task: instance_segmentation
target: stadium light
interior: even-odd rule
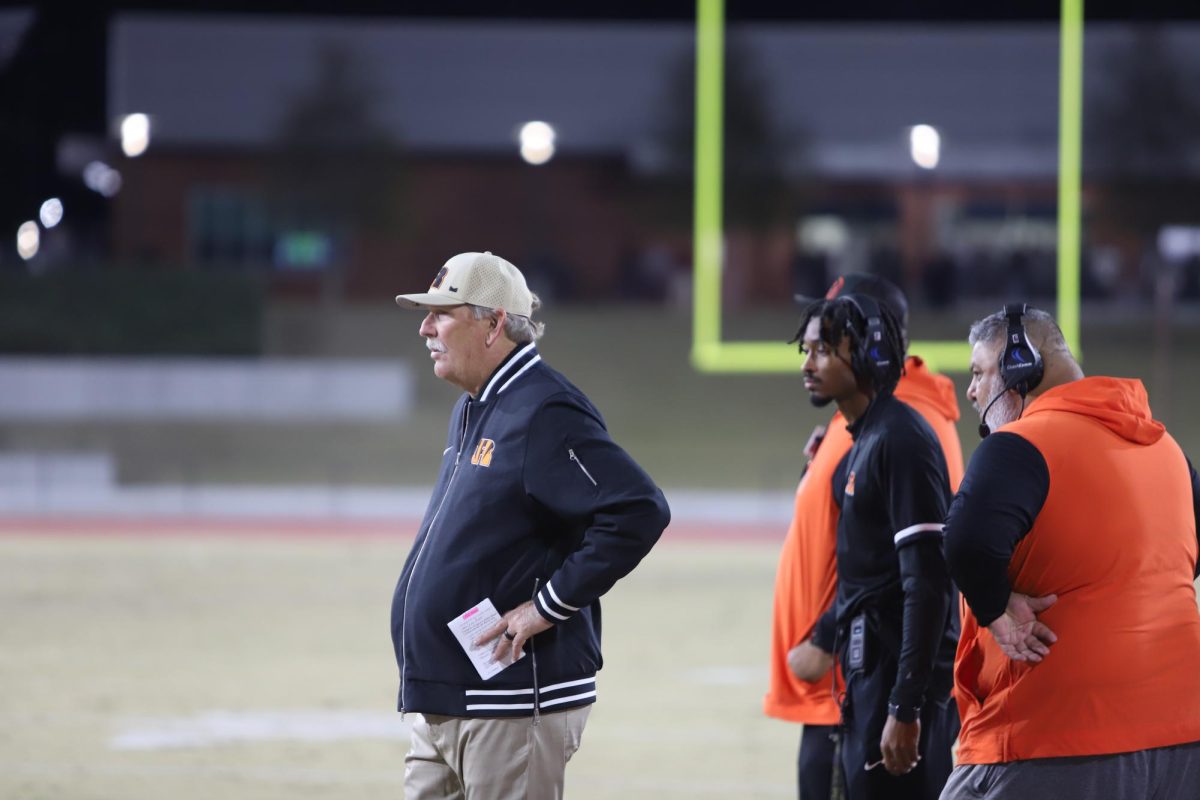
[[[521,157],[528,163],[532,165],[542,165],[552,159],[555,154],[555,145],[556,133],[553,127],[546,122],[538,121],[529,121],[522,126],[519,133],[520,151]]]
[[[22,259],[27,261],[36,255],[40,247],[40,232],[37,223],[31,220],[25,222],[19,226],[16,239],[18,253]]]
[[[63,214],[63,204],[59,198],[48,198],[41,206],[39,212],[39,218],[42,224],[46,229],[50,229],[56,226],[62,220]]]
[[[150,141],[150,119],[145,113],[135,113],[124,116],[120,124],[121,148],[126,157],[135,158],[143,154],[148,148]]]
[[[92,161],[83,168],[83,179],[86,186],[105,197],[112,197],[120,191],[122,180],[119,172],[101,161]]]
[[[910,131],[910,151],[911,157],[915,164],[922,169],[931,170],[936,168],[940,159],[940,135],[937,129],[932,126],[924,124],[920,124],[912,127]]]

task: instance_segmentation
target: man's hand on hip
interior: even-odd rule
[[[1017,661],[1040,662],[1049,652],[1050,645],[1057,641],[1057,636],[1044,624],[1037,620],[1036,615],[1052,606],[1058,598],[1053,594],[1041,597],[1030,597],[1013,591],[1009,598],[1005,613],[987,626],[1003,653],[1011,659]]]
[[[498,661],[515,661],[521,653],[524,643],[535,635],[553,627],[537,610],[532,601],[528,601],[504,614],[499,622],[476,640],[476,645],[483,644],[494,639],[497,640],[492,658]]]

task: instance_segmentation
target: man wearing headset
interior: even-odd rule
[[[959,720],[950,698],[952,661],[957,637],[957,604],[942,553],[941,530],[951,495],[947,467],[937,436],[919,414],[892,394],[903,370],[904,351],[899,323],[889,310],[865,295],[845,294],[810,305],[797,336],[806,355],[803,368],[805,386],[816,404],[837,403],[854,443],[832,476],[833,499],[840,507],[837,535],[837,588],[834,604],[817,625],[812,641],[818,649],[839,654],[842,671],[842,764],[849,800],[936,798],[951,769],[951,749]]]
[[[954,675],[963,723],[955,767],[942,800],[1019,797],[1023,800],[1113,798],[1195,799],[1200,783],[1200,619],[1196,598],[1200,484],[1195,470],[1163,425],[1153,419],[1141,381],[1084,375],[1050,314],[1015,304],[974,324],[970,332],[972,377],[967,396],[981,414],[980,434],[986,437],[973,456],[945,524],[946,561],[967,604]]]
[[[817,619],[832,606],[836,589],[836,531],[839,514],[831,488],[834,471],[853,443],[844,418],[836,412],[826,426],[818,426],[804,451],[808,460],[795,496],[794,512],[780,555],[776,578],[768,690],[764,698],[764,711],[768,716],[803,725],[797,763],[799,797],[805,800],[830,798],[835,774],[842,775],[836,750],[840,709],[833,693],[833,682],[844,685],[841,676],[834,676],[833,656],[813,645],[811,639]],[[931,372],[919,357],[909,355],[904,362],[904,372],[893,393],[920,413],[936,433],[946,458],[952,490],[957,488],[963,473],[963,456],[957,428],[959,409],[954,384],[948,377]],[[830,300],[843,294],[866,295],[887,309],[899,323],[902,343],[907,350],[908,301],[903,292],[885,277],[864,273],[848,273],[837,278],[824,296]],[[820,405],[828,404],[828,399],[818,399]]]

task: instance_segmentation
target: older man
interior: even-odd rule
[[[535,344],[544,327],[531,316],[540,305],[516,267],[492,253],[463,253],[446,261],[427,292],[397,296],[397,304],[427,311],[420,328],[438,377],[464,390],[453,410],[436,486],[394,594],[391,631],[400,675],[399,709],[416,713],[405,778],[406,798],[561,798],[566,763],[578,748],[590,706],[596,699],[595,675],[601,664],[599,597],[641,561],[670,521],[666,500],[647,474],[610,438],[600,414],[583,393],[541,359]],[[493,608],[501,615],[497,622],[461,643],[449,623],[467,626]],[[467,651],[484,647],[473,663]]]
[[[969,398],[981,415],[981,433],[987,437],[974,454],[945,524],[947,562],[968,606],[954,672],[963,725],[954,769],[942,800],[1019,797],[1023,800],[1090,800],[1094,798],[1196,799],[1200,784],[1200,619],[1196,603],[1198,478],[1178,444],[1152,416],[1144,387],[1138,380],[1084,376],[1052,318],[1042,311],[1013,304],[973,325]]]

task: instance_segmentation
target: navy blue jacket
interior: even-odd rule
[[[400,676],[399,710],[464,717],[529,716],[537,709],[554,711],[595,702],[595,673],[601,666],[599,597],[636,566],[654,544],[670,520],[666,499],[647,474],[609,437],[600,414],[580,390],[542,361],[533,343],[518,347],[493,373],[475,399],[465,393],[454,407],[439,476],[416,540],[400,576],[392,605],[392,635]],[[483,682],[446,624],[488,597],[502,615],[529,599],[553,626],[526,644],[527,656]]]

